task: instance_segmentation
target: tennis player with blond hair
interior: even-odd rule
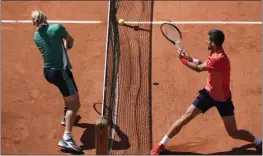
[[[74,40],[72,36],[68,32],[64,26],[60,24],[48,24],[47,18],[41,10],[35,10],[31,12],[32,21],[33,25],[37,27],[36,31],[34,35],[34,41],[41,54],[43,58],[44,65],[44,76],[47,81],[51,84],[55,85],[60,91],[63,97],[65,109],[64,110],[64,116],[61,123],[65,126],[64,134],[58,144],[60,147],[73,150],[81,153],[82,149],[76,145],[72,135],[72,130],[74,123],[78,122],[80,117],[77,113],[80,107],[80,102],[79,98],[78,89],[74,80],[73,75],[71,71],[72,67],[68,56],[66,51],[73,47]],[[63,44],[65,39],[65,45]]]

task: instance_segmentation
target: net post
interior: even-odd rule
[[[96,137],[95,140],[96,151],[96,155],[108,155],[108,138],[109,134],[107,133],[109,133],[108,128],[108,122],[106,118],[102,117],[102,118],[97,120],[95,128]]]

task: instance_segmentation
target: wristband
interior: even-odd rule
[[[185,58],[181,58],[181,62],[184,64],[186,64],[188,60]]]
[[[193,59],[193,63],[198,64],[199,64],[199,60],[197,59]]]

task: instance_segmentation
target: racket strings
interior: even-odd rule
[[[166,36],[170,39],[177,43],[179,43],[181,38],[181,37],[178,31],[174,28],[168,25],[166,25],[162,27],[162,29]]]

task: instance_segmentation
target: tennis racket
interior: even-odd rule
[[[160,27],[160,29],[164,37],[174,45],[181,51],[182,49],[181,44],[182,36],[181,32],[178,27],[177,27],[174,25],[170,23],[163,23]]]

